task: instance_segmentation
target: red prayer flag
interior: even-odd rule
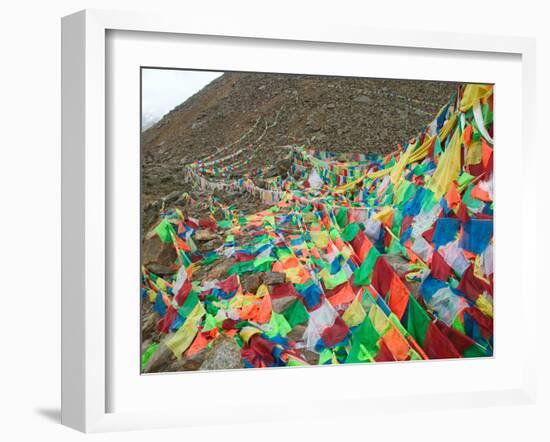
[[[424,349],[430,359],[460,358],[461,356],[453,344],[439,329],[433,322],[430,321],[424,341]]]
[[[218,283],[218,288],[224,292],[226,293],[230,293],[237,290],[239,283],[237,274],[232,275],[226,279]]]
[[[451,275],[452,277],[452,270],[448,263],[444,259],[438,251],[434,251],[432,255],[431,268],[431,276],[442,281],[446,282]]]

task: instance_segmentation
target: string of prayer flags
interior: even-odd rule
[[[456,94],[419,133],[389,155],[366,153],[338,154],[302,146],[286,146],[285,156],[290,163],[288,176],[271,177],[273,166],[257,172],[257,176],[270,177],[260,187],[251,175],[234,178],[249,160],[227,146],[184,168],[183,176],[200,190],[247,193],[262,200],[268,207],[248,214],[220,204],[213,196],[197,202],[187,194],[181,197],[190,207],[209,206],[213,216],[192,218],[178,209],[163,209],[160,220],[146,237],[157,236],[164,247],[174,247],[173,262],[163,267],[143,266],[140,295],[144,310],[153,320],[154,334],[142,350],[141,371],[149,371],[155,354],[166,344],[174,359],[188,361],[224,349],[227,360],[235,361],[231,368],[257,368],[492,356],[493,352],[493,256],[494,238],[492,85],[461,85]],[[201,252],[206,237],[220,239],[216,246]]]

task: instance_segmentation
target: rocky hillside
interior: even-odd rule
[[[243,152],[217,166],[222,167],[253,156],[253,161],[235,170],[235,175],[276,163],[282,159],[283,151],[280,146],[294,144],[305,144],[313,148],[338,152],[367,152],[386,153],[394,150],[397,144],[405,142],[425,125],[456,90],[457,84],[443,82],[394,80],[246,73],[226,73],[170,112],[160,122],[142,133],[142,191],[144,211],[150,215],[144,218],[144,224],[149,225],[158,211],[160,199],[171,194],[174,199],[183,191],[188,191],[181,172],[184,165],[210,155],[225,146],[231,146],[224,152]],[[254,203],[240,200],[240,194],[233,197],[235,204]]]

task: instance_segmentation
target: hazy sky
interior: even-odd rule
[[[179,70],[158,69],[142,69],[142,128],[145,129],[158,121],[168,112],[204,87],[206,85],[216,78],[223,74],[220,72],[190,71]]]

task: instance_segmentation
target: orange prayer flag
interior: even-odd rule
[[[453,181],[445,197],[447,204],[450,209],[453,209],[458,206],[461,201],[461,197],[458,191],[458,189],[455,181]]]
[[[408,359],[409,345],[405,338],[393,324],[390,328],[384,335],[382,339],[397,361],[402,361]]]
[[[484,167],[486,168],[489,162],[489,160],[493,151],[493,149],[489,146],[485,140],[486,139],[482,139],[482,162]]]
[[[259,311],[259,307],[255,304],[249,304],[241,309],[240,315],[240,319],[243,320],[254,320],[254,319],[257,315]]]
[[[271,297],[268,292],[263,298],[258,312],[256,316],[256,322],[261,324],[265,323],[269,321],[271,317],[272,309]]]
[[[350,284],[346,282],[341,289],[334,295],[328,298],[329,302],[335,307],[339,305],[350,303],[354,300],[355,294]]]
[[[394,274],[390,284],[390,294],[388,306],[397,317],[401,320],[407,308],[410,293],[408,289],[398,276]]]
[[[183,250],[183,251],[187,252],[191,250],[189,246],[180,238],[176,236],[176,241],[179,249]]]
[[[321,259],[320,253],[319,252],[317,248],[313,247],[311,250],[311,254],[317,259]]]
[[[463,133],[463,139],[466,146],[469,146],[470,144],[472,132],[472,126],[470,125],[468,125],[465,129]]]
[[[207,337],[202,333],[199,332],[196,337],[192,344],[188,349],[186,353],[186,357],[191,357],[198,352],[208,345],[209,341]]]
[[[286,258],[282,264],[284,270],[285,269],[294,268],[300,265],[299,260],[294,256],[288,256],[290,257]]]
[[[478,199],[485,202],[492,202],[492,201],[488,193],[480,187],[480,186],[479,182],[476,186],[474,186],[471,192],[471,196],[474,198]]]

